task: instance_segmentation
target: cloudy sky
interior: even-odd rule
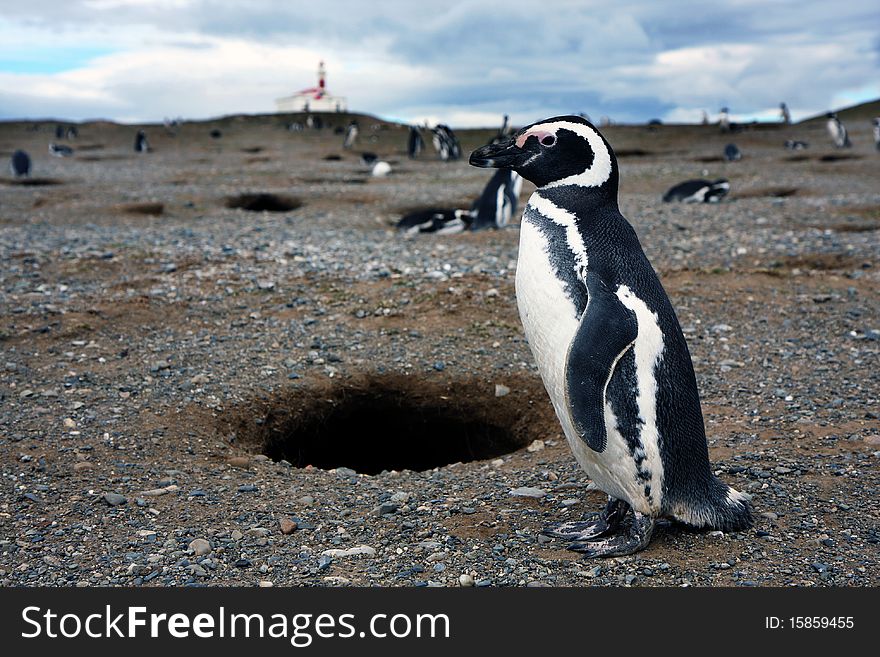
[[[106,118],[122,121],[157,121],[165,117],[205,118],[234,113],[274,112],[274,99],[314,84],[318,60],[326,61],[330,92],[348,97],[350,109],[408,121],[430,118],[459,126],[496,125],[504,112],[520,125],[554,114],[585,112],[595,120],[605,115],[616,121],[698,121],[704,108],[714,119],[720,106],[730,106],[733,119],[777,118],[779,101],[787,101],[795,119],[880,96],[880,3],[875,0],[820,1],[808,0],[728,0],[664,2],[655,0],[529,0],[476,0],[452,2],[300,0],[0,0],[0,118]]]

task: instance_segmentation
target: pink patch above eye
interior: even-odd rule
[[[529,137],[534,136],[538,138],[539,142],[544,143],[544,139],[548,137],[551,139],[550,143],[545,145],[549,145],[555,142],[555,133],[545,130],[535,129],[529,131],[518,137],[515,143],[517,147],[522,148]]]

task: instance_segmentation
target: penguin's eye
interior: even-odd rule
[[[555,145],[556,141],[556,137],[553,135],[547,135],[540,139],[540,142],[542,145],[550,147]]]

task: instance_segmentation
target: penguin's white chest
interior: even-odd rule
[[[609,403],[605,404],[606,449],[600,453],[593,450],[577,435],[566,401],[565,386],[568,349],[577,331],[580,319],[575,305],[566,292],[564,283],[555,275],[549,252],[549,242],[537,226],[524,219],[522,223],[516,278],[517,303],[524,331],[545,386],[575,458],[596,485],[610,495],[628,502],[640,512],[651,514],[659,509],[662,471],[657,441],[654,410],[656,386],[653,377],[653,368],[663,340],[655,321],[636,310],[640,322],[639,335],[633,347],[636,351],[638,390],[633,391],[644,423],[642,431],[644,441],[639,455],[652,471],[650,484],[657,487],[650,498],[644,494],[645,480],[639,478],[639,468],[629,447],[618,429],[617,420]],[[633,301],[630,291],[623,287],[617,295],[625,305],[638,304],[640,300]],[[641,323],[647,319],[648,325],[644,331]]]

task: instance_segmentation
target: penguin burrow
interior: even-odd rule
[[[560,116],[527,126],[505,141],[480,148],[469,156],[472,166],[511,169],[538,186],[524,210],[515,283],[518,308],[527,340],[574,457],[593,482],[609,496],[608,506],[593,520],[550,524],[542,533],[570,541],[569,548],[590,557],[627,555],[647,547],[658,518],[668,518],[694,527],[736,532],[753,524],[749,498],[720,481],[711,471],[696,378],[688,348],[672,306],[633,229],[618,209],[618,165],[611,146],[591,123],[578,116]]]

